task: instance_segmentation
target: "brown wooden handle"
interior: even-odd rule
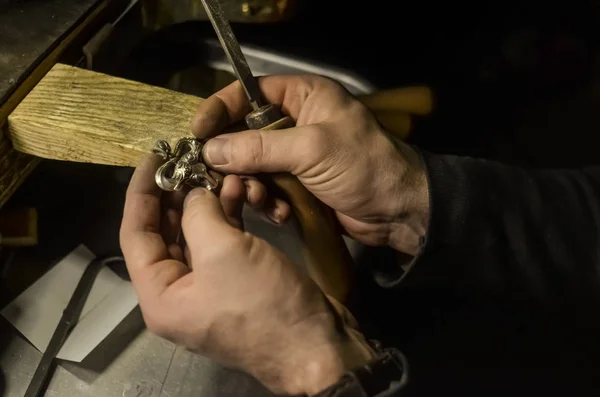
[[[290,174],[276,174],[272,177],[275,184],[285,195],[298,221],[303,245],[303,253],[310,275],[324,292],[342,302],[346,299],[351,283],[353,262],[347,247],[342,237],[333,211],[307,190],[297,178]],[[290,117],[285,117],[261,130],[274,130],[292,127],[294,123]]]
[[[429,87],[421,86],[415,86],[413,87],[404,87],[378,91],[371,94],[359,96],[358,99],[373,112],[375,116],[385,129],[393,135],[403,140],[407,138],[411,132],[413,125],[412,120],[412,116],[427,116],[432,112],[434,105],[434,99],[432,91]]]
[[[404,87],[377,91],[371,94],[361,96],[357,97],[360,101],[376,113],[380,111],[387,112],[396,112],[424,116],[428,115],[432,112],[434,104],[433,92],[429,87],[423,86],[416,86],[412,87]]]

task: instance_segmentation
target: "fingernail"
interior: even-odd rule
[[[207,142],[204,149],[205,153],[205,159],[210,165],[217,166],[228,164],[229,152],[228,138],[217,137],[212,139]]]
[[[279,208],[276,208],[272,211],[268,211],[267,215],[274,223],[279,224],[281,223],[281,216]]]
[[[185,208],[187,207],[200,197],[208,193],[208,190],[207,190],[203,188],[195,188],[189,192],[186,196],[184,200],[183,207]]]

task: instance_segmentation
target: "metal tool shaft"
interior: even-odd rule
[[[242,52],[239,44],[232,30],[230,25],[224,15],[223,10],[218,0],[202,0],[203,5],[211,22],[225,53],[229,60],[232,67],[246,94],[253,109],[256,110],[263,106],[261,99],[261,93],[258,85]]]

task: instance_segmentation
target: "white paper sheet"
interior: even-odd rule
[[[0,312],[12,324],[40,351],[44,352],[77,285],[86,267],[95,256],[84,245],[80,245],[43,276],[33,284]],[[84,306],[78,322],[65,342],[57,357],[61,359],[80,362],[137,306],[137,298],[130,282],[123,280],[108,268],[104,267],[98,274]]]

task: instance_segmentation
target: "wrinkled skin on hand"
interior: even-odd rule
[[[283,254],[263,240],[243,231],[241,216],[242,204],[248,196],[247,185],[236,174],[225,177],[219,197],[199,187],[190,192],[163,192],[154,183],[154,174],[160,163],[159,159],[150,154],[136,170],[128,188],[120,236],[121,246],[146,324],[150,330],[197,353],[207,356],[225,365],[241,369],[255,376],[275,393],[313,394],[336,382],[345,370],[363,364],[374,355],[349,318],[342,318],[312,280]]]
[[[402,252],[413,255],[418,253],[429,220],[429,201],[426,175],[418,155],[410,146],[390,139],[368,109],[337,83],[319,76],[269,76],[258,79],[266,101],[282,106],[282,111],[296,120],[296,127],[275,131],[246,131],[219,135],[209,140],[204,149],[204,159],[213,169],[227,173],[248,174],[263,172],[289,172],[297,176],[306,187],[323,202],[335,210],[339,221],[349,235],[368,245],[389,245]],[[219,134],[228,125],[242,119],[249,110],[248,102],[239,83],[235,82],[212,96],[201,104],[193,123],[193,132],[197,137],[206,138]]]

